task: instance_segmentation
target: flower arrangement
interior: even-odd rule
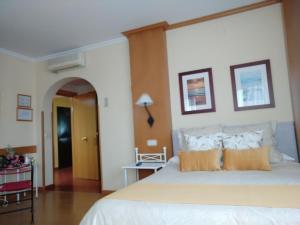
[[[6,149],[6,155],[4,156],[0,156],[0,168],[11,168],[23,166],[21,165],[24,164],[25,159],[24,156],[16,154],[16,150],[9,145],[8,145]]]

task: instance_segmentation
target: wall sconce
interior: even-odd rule
[[[153,104],[153,101],[150,96],[146,93],[145,93],[143,94],[139,97],[139,98],[136,103],[136,105],[143,107],[144,106],[146,111],[148,115],[148,117],[147,121],[150,127],[152,127],[153,123],[154,123],[154,119],[151,114],[147,106],[149,106]]]

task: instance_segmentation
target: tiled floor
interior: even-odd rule
[[[93,192],[95,193],[100,192],[100,182],[95,180],[89,180],[85,179],[73,178],[72,173],[72,167],[68,167],[70,168],[56,169],[54,171],[54,181],[55,187],[54,185],[55,190],[64,191],[70,191],[89,192]]]

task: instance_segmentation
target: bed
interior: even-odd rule
[[[83,218],[80,225],[154,225],[172,225],[193,224],[216,225],[226,224],[235,225],[283,225],[287,224],[292,225],[300,224],[300,164],[296,162],[287,160],[272,164],[272,171],[204,171],[182,172],[178,171],[179,161],[176,155],[169,160],[166,166],[157,173],[116,192],[96,202]],[[290,138],[288,130],[293,133],[293,129],[287,129],[287,124],[282,124],[282,131],[277,127],[276,133],[283,132],[281,138],[286,135]],[[293,147],[290,140],[285,146],[290,152]]]

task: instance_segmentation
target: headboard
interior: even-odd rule
[[[299,161],[298,158],[297,146],[296,141],[294,123],[291,121],[287,122],[278,122],[276,126],[275,133],[274,135],[276,140],[277,148],[280,152],[287,154],[292,157],[296,159],[296,161]],[[177,153],[180,149],[179,143],[178,136],[177,134],[178,130],[174,130],[173,133],[173,151],[174,155],[177,155]]]

